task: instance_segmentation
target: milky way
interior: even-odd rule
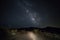
[[[48,1],[44,1],[36,0],[38,1],[28,0],[30,1],[26,0],[11,0],[7,1],[7,0],[3,2],[2,1],[2,6],[0,7],[4,10],[0,11],[2,12],[1,15],[2,13],[0,23],[2,25],[7,25],[11,27],[11,26],[15,26],[13,27],[18,26],[25,26],[30,27],[31,26],[36,27],[34,26],[41,27],[52,26],[56,27],[57,25],[59,28],[60,24],[60,19],[59,8],[58,4],[59,6],[59,2],[58,1],[52,2],[50,0]]]

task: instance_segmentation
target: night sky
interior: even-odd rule
[[[0,25],[8,25],[10,27],[19,27],[17,26],[22,27],[22,26],[25,27],[41,27],[39,28],[49,26],[57,27],[60,27],[60,1],[56,0],[43,0],[45,1],[41,0],[2,0],[1,3],[0,11],[1,9],[0,15],[1,13],[0,18]]]

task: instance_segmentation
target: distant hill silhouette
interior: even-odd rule
[[[35,29],[38,29],[42,31],[43,32],[47,32],[60,34],[60,28],[58,28],[47,26],[46,28],[42,28],[34,27],[26,27],[14,28],[9,28],[7,29],[12,29],[23,30],[31,31]],[[0,29],[3,28],[4,30],[5,27],[1,27],[1,26],[0,24]],[[5,25],[4,24],[4,26],[5,26]],[[6,27],[6,28],[7,28],[8,27]]]
[[[34,27],[30,27],[20,28],[10,28],[13,29],[22,30],[31,31],[35,29],[38,29],[42,31],[43,32],[47,32],[60,34],[60,28],[58,28],[47,26],[49,27],[43,28]]]
[[[48,26],[48,27],[42,29],[42,31],[44,31],[54,33],[60,34],[60,28],[57,28]]]

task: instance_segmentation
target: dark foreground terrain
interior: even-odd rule
[[[42,28],[30,27],[26,28],[0,28],[0,40],[60,40],[60,28],[54,28],[50,27]]]

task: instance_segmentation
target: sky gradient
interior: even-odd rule
[[[36,0],[3,0],[1,3],[1,10],[0,8],[1,12],[1,16],[0,14],[1,18],[0,23],[2,25],[7,25],[11,27],[14,26],[12,27],[17,26],[15,27],[19,26],[30,27],[30,26],[35,27],[44,27],[49,26],[60,27],[60,5],[58,4],[60,4],[58,0],[47,0],[45,1],[41,0],[43,1],[39,0],[34,1]]]

